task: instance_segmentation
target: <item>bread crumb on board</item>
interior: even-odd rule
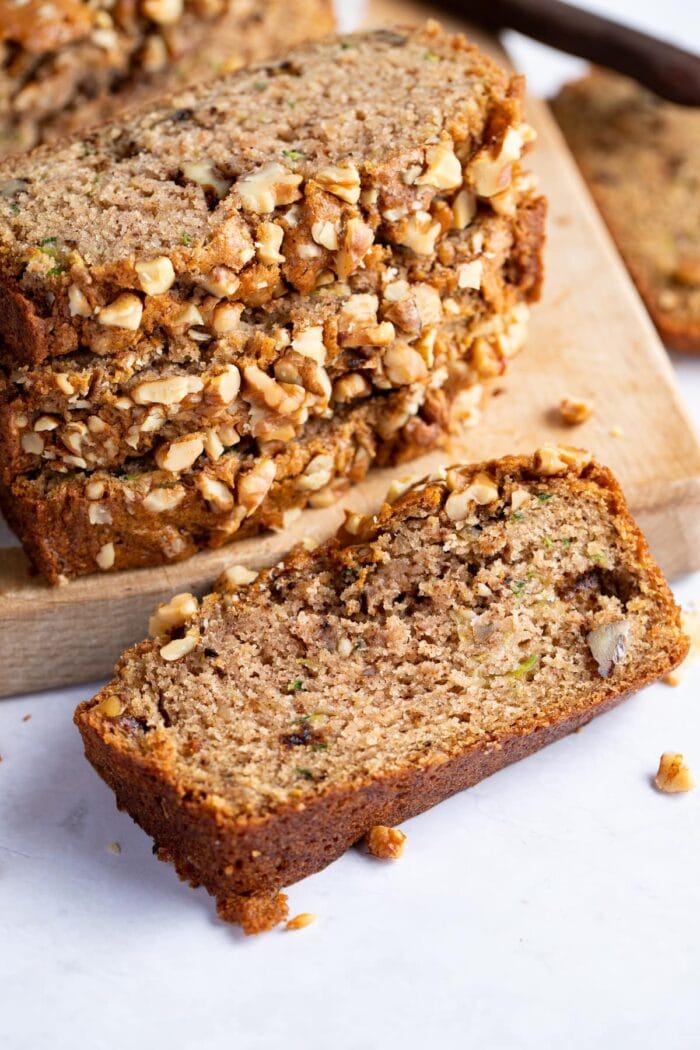
[[[592,415],[594,411],[594,403],[587,399],[571,397],[565,397],[561,399],[559,406],[559,412],[563,422],[570,426],[575,426],[581,424],[589,419]]]
[[[108,844],[107,848],[109,852],[116,855],[121,854],[121,845],[115,841]]]
[[[682,754],[674,752],[665,752],[661,756],[657,773],[655,777],[656,788],[665,793],[675,793],[686,792],[693,789],[696,785],[695,779]]]
[[[379,825],[370,829],[365,838],[366,848],[371,855],[380,859],[397,859],[402,856],[406,840],[406,836],[403,832],[396,828]]]

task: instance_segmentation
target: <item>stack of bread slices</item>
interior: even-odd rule
[[[328,505],[375,463],[397,462],[441,444],[452,421],[473,412],[482,379],[500,374],[523,340],[527,310],[540,291],[544,204],[520,159],[533,136],[521,113],[522,81],[507,75],[477,49],[431,25],[423,30],[370,32],[308,44],[280,60],[194,87],[86,135],[9,160],[0,166],[0,352],[3,370],[0,418],[2,506],[36,566],[54,583],[75,575],[169,562],[270,526],[281,528],[300,507]]]

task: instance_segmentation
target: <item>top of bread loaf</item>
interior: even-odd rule
[[[402,32],[383,30],[330,39],[291,51],[285,59],[243,71],[188,90],[88,134],[5,161],[0,169],[0,293],[4,296],[1,327],[11,350],[52,315],[51,338],[61,345],[61,327],[80,328],[84,318],[110,332],[139,330],[146,300],[165,293],[182,274],[219,296],[253,302],[272,295],[281,277],[304,293],[313,290],[320,271],[331,268],[342,278],[355,269],[376,238],[428,255],[455,219],[440,202],[464,193],[465,224],[474,196],[490,198],[506,192],[529,132],[520,124],[519,85],[461,36],[448,36],[430,23],[425,29]]]

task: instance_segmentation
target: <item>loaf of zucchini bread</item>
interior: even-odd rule
[[[259,576],[233,566],[200,605],[192,595],[178,595],[152,617],[152,638],[124,654],[109,685],[75,712],[88,759],[116,793],[117,801],[154,839],[160,857],[172,859],[181,877],[212,892],[220,914],[254,933],[286,914],[281,888],[327,865],[376,825],[394,825],[575,729],[680,662],[687,650],[680,614],[612,475],[580,450],[549,445],[534,455],[451,469],[402,491],[398,485],[376,518],[349,517],[339,535],[313,552],[301,549]]]
[[[0,358],[1,503],[37,566],[51,579],[172,560],[279,519],[281,492],[291,508],[329,498],[370,466],[423,452],[443,440],[451,406],[473,405],[481,380],[499,374],[523,342],[528,304],[539,297],[545,204],[519,161],[533,134],[521,118],[521,79],[509,78],[475,48],[429,24],[424,30],[357,34],[299,48],[285,59],[200,86],[89,135],[0,165],[0,209],[7,221],[0,233]],[[238,501],[237,480],[261,468],[269,493],[252,511]],[[360,466],[337,445],[352,416],[367,429]],[[327,469],[312,472],[316,489],[303,476],[321,434],[328,444]]]
[[[119,110],[267,56],[297,43],[329,33],[333,27],[332,0],[115,0],[0,0],[0,155],[19,151],[113,117]]]

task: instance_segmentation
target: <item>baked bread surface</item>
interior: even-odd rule
[[[677,608],[611,473],[579,450],[547,447],[535,454],[449,470],[402,493],[400,484],[375,519],[351,516],[337,537],[312,552],[300,549],[247,585],[235,568],[200,605],[182,595],[153,619],[154,638],[125,653],[109,686],[75,712],[88,758],[125,808],[173,861],[182,877],[208,887],[223,914],[234,914],[240,898],[272,893],[326,865],[377,824],[392,826],[569,732],[675,666],[688,651]]]

